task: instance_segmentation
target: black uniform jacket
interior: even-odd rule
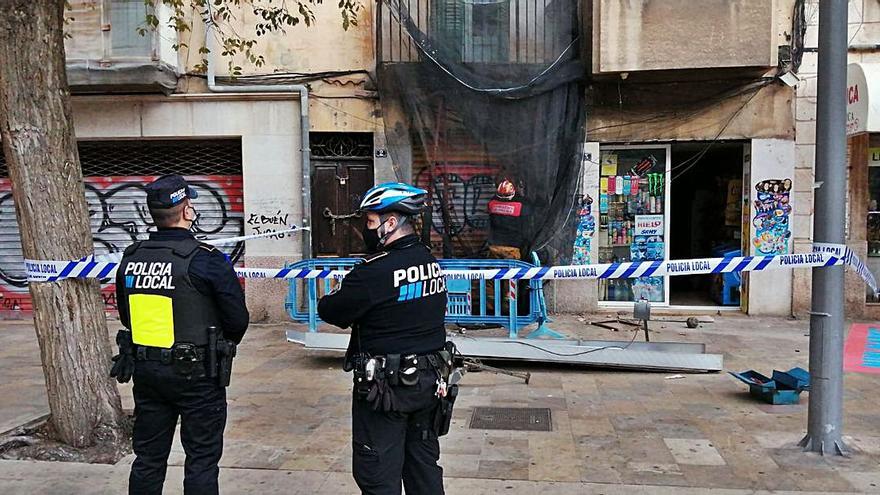
[[[240,343],[248,326],[249,316],[240,282],[232,266],[220,250],[209,251],[200,249],[190,263],[189,274],[194,287],[201,293],[213,297],[216,302],[223,333],[227,339]],[[116,297],[120,321],[126,328],[130,328],[130,314],[121,274],[118,270],[116,277]],[[182,228],[160,229],[150,234],[150,241],[171,241],[194,237],[192,233]]]
[[[445,279],[436,260],[427,247],[421,243],[416,235],[409,235],[395,241],[376,254],[369,256],[346,276],[338,290],[322,298],[318,305],[318,313],[322,320],[341,328],[353,327],[351,349],[373,355],[398,354],[428,354],[441,349],[446,341],[444,321],[447,301]]]

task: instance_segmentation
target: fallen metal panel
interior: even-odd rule
[[[347,349],[349,338],[349,334],[322,333],[312,332],[301,332],[290,330],[286,332],[288,341],[302,345],[309,349],[320,350],[343,351]]]
[[[579,343],[565,342],[478,338],[450,335],[450,340],[454,341],[463,355],[474,358],[504,360],[557,363],[639,370],[698,371],[721,371],[723,367],[723,356],[716,354],[704,354],[704,344],[652,343],[632,343],[616,341],[584,341]],[[287,340],[304,345],[306,349],[316,350],[343,351],[348,347],[349,334],[312,333],[287,331]]]
[[[531,344],[563,353],[570,347],[579,349],[573,352],[578,352],[593,347],[618,346],[629,345],[628,350],[651,351],[673,353],[704,354],[706,350],[706,345],[702,343],[654,342],[629,342],[605,340],[557,340],[523,340],[524,345]],[[350,334],[336,333],[310,332],[302,332],[290,330],[286,332],[288,341],[302,345],[309,349],[335,351],[344,351],[347,347]],[[506,337],[474,337],[449,334],[448,338],[456,343],[460,348],[467,347],[469,342],[477,341],[484,342],[499,342],[503,343],[518,342],[520,340],[512,340]],[[563,347],[561,351],[556,347]]]
[[[706,344],[700,343],[662,342],[663,341],[649,342],[636,341],[631,343],[628,348],[634,350],[667,352],[680,353],[696,353],[701,354],[706,352]],[[548,344],[559,345],[591,347],[612,346],[620,346],[628,344],[629,340],[624,342],[615,340],[563,340],[559,339],[547,340],[536,339],[524,341],[544,347]],[[504,337],[483,337],[459,336],[451,333],[450,338],[458,343],[459,339],[466,339],[470,340],[477,339],[485,341],[498,341],[509,342],[511,339]]]
[[[635,345],[622,349],[626,342],[616,342],[613,347],[602,346],[559,346],[546,342],[536,343],[519,340],[487,342],[476,340],[456,341],[463,355],[480,358],[562,363],[631,369],[687,371],[720,371],[722,367],[722,356],[713,354],[669,352],[653,350],[639,350]]]

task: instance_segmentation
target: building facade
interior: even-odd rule
[[[880,83],[880,2],[869,0],[853,0],[848,3],[849,68],[846,99],[848,148],[847,165],[847,196],[845,228],[847,245],[866,263],[875,275],[880,269],[880,228],[876,205],[880,197],[880,165],[877,161],[880,142],[875,112],[870,111],[872,95],[880,95],[880,88],[874,92],[871,87]],[[819,56],[818,41],[819,1],[806,1],[806,23],[805,52],[799,75],[796,103],[796,170],[799,177],[809,184],[814,183],[817,79]],[[875,319],[880,317],[880,302],[855,273],[846,271],[846,316],[855,319]],[[809,311],[811,300],[811,273],[807,269],[794,272],[793,313],[802,315]],[[799,234],[794,241],[797,252],[809,252],[812,240],[812,220]],[[804,190],[803,199],[808,212],[813,213],[813,195]]]
[[[67,53],[75,119],[98,252],[118,251],[150,230],[139,197],[144,178],[178,170],[203,189],[196,206],[202,214],[199,232],[212,238],[277,231],[293,225],[312,227],[310,235],[285,234],[222,247],[235,262],[252,267],[276,267],[310,256],[345,256],[360,253],[360,219],[351,216],[357,197],[372,184],[389,180],[422,181],[427,163],[414,135],[407,160],[392,152],[385,135],[394,136],[400,127],[383,109],[377,83],[377,55],[401,34],[393,18],[381,17],[377,3],[364,2],[357,25],[343,31],[335,3],[314,6],[317,24],[259,38],[266,65],[258,68],[242,63],[243,76],[229,79],[226,62],[218,53],[209,54],[217,75],[213,83],[193,70],[202,59],[195,49],[174,50],[177,34],[162,29],[146,38],[133,34],[144,15],[142,0],[74,1]],[[574,248],[575,262],[708,258],[739,253],[750,255],[809,252],[812,220],[817,2],[798,0],[582,0],[577,3],[586,118],[579,195],[571,204],[572,230],[581,225]],[[805,312],[809,304],[809,270],[723,277],[688,276],[609,282],[557,281],[546,288],[550,311],[578,312],[625,307],[641,296],[678,311],[725,310],[777,315]],[[533,20],[559,11],[552,1],[468,2],[445,0],[430,10],[462,37],[462,62],[492,64],[551,33]],[[471,243],[485,243],[486,209],[495,176],[470,166],[466,155],[443,177],[462,182],[441,198],[467,215],[460,233]],[[8,182],[3,180],[0,254],[5,314],[12,316],[29,309]],[[248,304],[256,321],[284,321],[285,282],[246,280]],[[879,39],[880,8],[874,0],[851,1],[852,42],[867,45]],[[870,200],[855,204],[851,194],[849,236],[858,253],[869,254]],[[850,308],[871,311],[859,281],[848,279]],[[868,184],[870,159],[860,151],[865,166],[850,170],[851,186]],[[863,47],[852,52],[853,61],[870,62],[874,52]],[[190,38],[205,39],[205,23],[195,20]],[[852,138],[870,150],[872,136]],[[108,311],[113,309],[112,290],[105,289]],[[241,21],[245,30],[254,21],[245,15]],[[423,56],[409,43],[414,60]]]
[[[781,76],[797,71],[800,51],[798,1],[670,1],[625,2],[596,0],[592,4],[591,82],[589,88],[586,139],[585,183],[597,220],[589,254],[594,262],[664,259],[694,259],[735,255],[790,254],[795,248],[794,241],[808,224],[809,214],[801,210],[799,193],[808,187],[795,174],[795,147],[794,90]],[[582,283],[597,300],[586,308],[623,307],[640,298],[683,310],[727,309],[757,314],[789,315],[792,301],[792,272],[730,276],[706,275]]]

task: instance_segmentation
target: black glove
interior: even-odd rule
[[[133,356],[126,354],[118,354],[112,357],[113,365],[110,372],[110,376],[115,378],[120,383],[126,383],[130,381],[134,371],[135,363]]]
[[[397,401],[394,392],[386,380],[375,380],[366,398],[367,402],[371,403],[373,410],[386,412],[395,411],[398,409]]]
[[[116,342],[120,352],[112,358],[113,364],[110,372],[110,376],[115,378],[120,383],[126,383],[130,381],[135,368],[135,364],[131,332],[126,330],[119,330],[116,337]]]

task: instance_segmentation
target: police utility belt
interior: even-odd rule
[[[233,359],[238,351],[235,343],[221,338],[212,341],[208,346],[198,346],[188,343],[176,343],[170,348],[161,348],[137,345],[133,345],[133,357],[135,361],[156,361],[172,367],[175,373],[188,379],[206,377],[219,379],[219,385],[225,387],[230,384]]]
[[[356,380],[369,382],[378,379],[381,374],[392,386],[412,386],[418,383],[421,372],[429,369],[438,370],[444,367],[441,363],[440,357],[434,354],[422,355],[398,355],[374,356],[366,359],[362,370],[355,369]]]
[[[237,344],[224,338],[220,330],[214,326],[210,326],[206,329],[208,345],[203,346],[182,342],[175,343],[169,348],[165,348],[141,345],[132,343],[132,332],[120,329],[116,338],[120,353],[113,357],[114,365],[111,373],[121,384],[126,382],[132,377],[134,361],[156,361],[172,367],[175,373],[188,379],[207,377],[218,380],[220,386],[228,386],[231,380],[232,364],[237,352]]]
[[[181,361],[204,362],[207,350],[206,347],[195,346],[191,344],[179,343],[168,349],[135,345],[135,352],[134,356],[136,361],[158,361],[164,364],[169,365],[176,361]]]
[[[177,374],[184,376],[199,378],[209,375],[207,367],[207,346],[198,346],[187,343],[176,343],[170,348],[161,348],[137,345],[134,346],[134,360],[139,361],[156,361],[162,364],[172,366]]]
[[[452,410],[458,391],[458,385],[449,382],[454,370],[454,358],[457,351],[453,342],[447,342],[443,349],[434,353],[423,355],[410,354],[406,355],[394,354],[371,356],[362,353],[355,355],[352,363],[346,363],[354,373],[355,394],[357,399],[369,402],[374,410],[388,412],[397,410],[397,400],[393,389],[400,387],[414,386],[419,383],[423,373],[433,373],[436,378],[435,383],[436,387],[434,395],[438,400],[434,416],[434,432],[438,437],[448,433],[452,415]]]

